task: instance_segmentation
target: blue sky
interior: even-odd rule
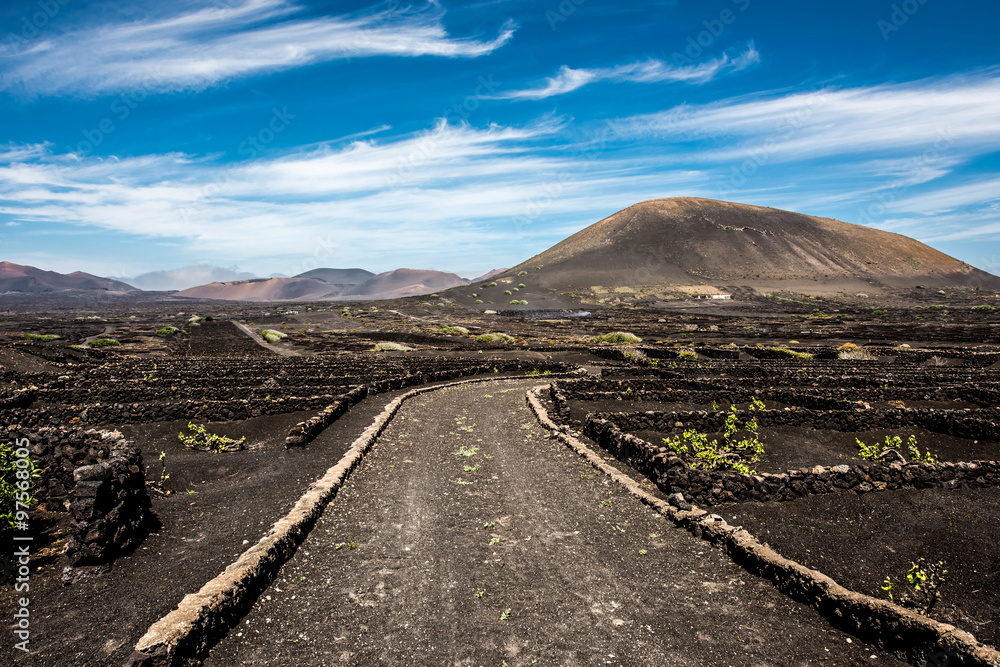
[[[123,276],[204,263],[265,275],[296,273],[320,266],[360,266],[376,272],[405,266],[453,271],[469,276],[520,262],[581,228],[640,200],[673,196],[701,196],[794,210],[905,233],[990,272],[1000,272],[1000,4],[935,0],[818,2],[746,0],[617,2],[593,0],[430,2],[315,2],[287,0],[180,0],[172,2],[57,0],[7,1],[0,12],[0,259],[56,270]]]

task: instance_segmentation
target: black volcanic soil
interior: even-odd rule
[[[922,557],[931,563],[943,560],[948,571],[935,617],[972,632],[979,641],[1000,647],[1000,529],[996,520],[1000,515],[1000,489],[974,490],[903,490],[858,495],[843,493],[809,497],[782,503],[752,503],[715,507],[715,511],[735,525],[741,525],[785,556],[822,572],[850,589],[876,597],[884,597],[880,587],[886,575],[901,583],[912,562]]]
[[[867,664],[870,648],[838,637],[818,616],[770,593],[706,545],[652,526],[657,519],[596,478],[534,430],[522,429],[520,415],[506,424],[491,410],[516,396],[482,393],[449,393],[426,418],[408,413],[388,445],[377,445],[370,469],[362,467],[326,515],[319,548],[308,543],[276,586],[297,596],[331,596],[339,601],[321,635],[352,642],[349,653],[370,657],[373,626],[407,638],[408,608],[420,609],[425,621],[447,608],[452,624],[483,631],[478,645],[514,665],[535,653],[548,658],[582,655],[590,662],[638,657],[635,641],[661,658],[663,645],[694,646],[703,653],[671,653],[662,663],[745,664],[710,660],[746,648],[760,656],[755,664],[806,664],[814,653],[832,664]],[[228,321],[206,322],[187,338],[167,340],[150,334],[166,324],[182,325],[191,314],[218,315],[218,302],[91,299],[85,306],[54,296],[8,301],[0,319],[0,399],[14,386],[111,375],[138,388],[156,356],[170,360],[198,386],[237,381],[224,370],[238,368],[261,382],[289,383],[303,360],[363,368],[358,382],[490,357],[577,362],[597,374],[714,379],[789,387],[879,387],[921,367],[939,382],[995,387],[1000,314],[974,309],[994,295],[953,289],[944,295],[912,290],[878,296],[899,301],[875,316],[873,299],[838,300],[789,295],[790,301],[747,294],[732,303],[675,302],[670,308],[601,308],[588,317],[570,317],[564,312],[528,317],[483,314],[442,299],[403,299],[387,303],[351,304],[348,316],[326,304],[225,304],[229,317],[260,326],[289,326],[285,347],[303,356],[281,358],[250,340]],[[0,664],[65,665],[118,664],[150,624],[215,575],[287,509],[309,483],[327,469],[391,396],[366,399],[302,452],[285,452],[279,443],[294,414],[212,425],[214,431],[249,437],[259,447],[225,456],[181,450],[175,436],[184,424],[114,424],[138,438],[153,475],[162,449],[176,494],[152,500],[164,526],[106,574],[64,588],[57,582],[65,557],[56,552],[61,535],[35,563],[43,568],[33,573],[35,655],[10,659],[10,643],[0,643]],[[995,582],[998,509],[991,495],[971,495],[964,510],[919,491],[913,499],[931,508],[918,514],[920,530],[898,534],[912,546],[898,550],[904,571],[909,559],[931,553]],[[700,360],[693,364],[627,365],[608,358],[612,348],[590,345],[589,336],[618,330],[633,331],[650,347],[800,344],[833,356],[843,342],[878,344],[878,360],[774,363]],[[459,410],[482,405],[468,418],[501,449],[492,455],[498,479],[463,486],[431,472],[449,472],[453,457],[432,446],[457,434]],[[441,532],[422,534],[418,545],[431,583],[414,575],[388,610],[377,586],[400,563],[396,540],[413,528],[412,517]],[[843,451],[821,434],[774,431],[772,451],[786,457],[777,468],[814,465]],[[894,540],[893,517],[908,516],[889,494],[864,495],[872,509],[832,505],[829,517],[874,517],[851,529]],[[86,351],[66,350],[69,339],[38,345],[23,342],[23,332],[41,332],[62,318],[67,334],[92,336],[112,324],[124,345]],[[486,547],[473,525],[494,519],[502,541],[480,560],[499,558],[511,568],[469,561],[468,574],[489,583],[482,598],[469,597],[443,580],[467,581],[460,565]],[[770,658],[755,636],[777,638],[778,631],[803,639],[793,648],[806,656],[790,663],[790,654]],[[804,549],[840,548],[841,531],[830,518],[807,538],[795,535]],[[419,341],[420,353],[368,353],[375,342],[405,335]],[[316,645],[301,638],[274,634],[276,652],[298,659]],[[986,638],[988,612],[960,606],[959,625]],[[982,450],[918,434],[922,444],[950,458]],[[564,610],[570,619],[596,627],[593,653],[590,635],[571,630],[572,645],[555,633]],[[290,598],[281,598],[280,615],[262,617],[310,624],[324,620],[309,609],[289,611]],[[444,624],[415,637],[423,656],[439,657],[426,638],[455,643]],[[413,488],[434,511],[393,522],[409,505],[403,491]],[[31,522],[51,536],[65,526],[65,514],[35,512]],[[727,632],[741,622],[734,599],[750,625],[764,619],[774,623],[753,635]],[[577,524],[581,535],[545,543],[546,527]],[[250,634],[236,629],[219,650],[251,650]],[[478,344],[473,336],[486,332],[510,333],[514,343]],[[427,457],[402,459],[400,435],[408,435]],[[787,510],[805,531],[814,509]],[[468,326],[471,335],[441,335],[440,324]],[[0,613],[9,617],[12,591],[0,589]],[[535,575],[552,594],[545,597],[524,583]],[[778,507],[764,527],[773,531],[787,509]],[[661,633],[650,635],[634,621],[644,618]],[[513,609],[509,621],[499,622],[500,603]],[[585,606],[583,597],[593,582],[596,602]],[[325,558],[330,575],[308,570]],[[749,526],[750,507],[732,509]],[[339,651],[316,661],[325,665],[341,659]],[[349,535],[359,548],[335,548]],[[97,312],[102,321],[69,322]],[[816,442],[815,452],[802,449],[807,436]],[[911,351],[891,351],[899,342],[914,345]],[[815,310],[844,317],[813,317]],[[615,513],[602,515],[610,498]],[[342,367],[334,385],[346,383]],[[850,446],[851,434],[835,434]],[[0,428],[14,426],[4,414]],[[924,308],[945,301],[948,308]]]

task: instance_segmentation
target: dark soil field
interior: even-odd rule
[[[858,462],[856,442],[915,435],[921,448],[946,461],[998,460],[1000,317],[974,307],[982,297],[960,289],[946,294],[948,309],[926,308],[927,294],[882,293],[878,316],[870,299],[752,296],[728,303],[676,302],[659,307],[599,305],[585,318],[558,312],[484,314],[448,296],[345,305],[184,302],[94,302],[85,310],[41,297],[32,308],[15,300],[0,320],[0,425],[9,440],[47,428],[116,430],[139,449],[153,518],[139,544],[98,567],[70,565],[71,487],[62,496],[48,480],[31,515],[31,652],[14,652],[11,641],[0,643],[0,664],[60,666],[123,664],[147,629],[254,545],[340,457],[390,401],[412,387],[440,385],[445,379],[515,377],[525,381],[468,385],[426,394],[407,402],[267,590],[231,629],[210,638],[207,664],[754,664],[904,664],[906,652],[889,653],[835,628],[822,616],[737,566],[725,554],[667,522],[548,437],[525,407],[524,390],[575,368],[603,386],[569,400],[569,428],[579,431],[588,413],[670,412],[674,422],[746,405],[754,394],[776,415],[821,414],[806,421],[762,427],[761,473]],[[829,575],[848,588],[877,598],[885,575],[899,578],[916,557],[945,561],[949,571],[935,615],[997,646],[1000,509],[994,488],[916,489],[819,495],[781,503],[741,503],[706,508],[745,528],[782,554]],[[285,448],[295,426],[362,386],[371,392],[301,447]],[[245,443],[245,450],[219,453],[186,448],[178,438],[190,422]],[[633,345],[597,344],[590,337],[614,331],[629,331],[643,340]],[[0,613],[11,619],[18,598],[9,579],[0,587]],[[668,428],[634,433],[654,443],[677,432]],[[845,359],[838,347],[855,342],[865,354]],[[264,328],[288,335],[272,345],[259,338]],[[68,480],[88,452],[81,452],[62,474]],[[56,334],[50,342],[26,340],[25,334]],[[677,396],[643,394],[660,384]],[[97,338],[113,338],[118,344],[88,347]],[[3,535],[5,554],[13,553],[9,530]],[[909,419],[890,429],[878,419]],[[471,456],[456,456],[459,447],[478,448]],[[812,358],[793,358],[784,349],[810,353]],[[682,361],[679,351],[695,351],[695,361]],[[389,342],[405,349],[374,351]]]

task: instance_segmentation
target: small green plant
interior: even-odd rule
[[[497,285],[497,283],[495,282],[491,282],[487,285],[490,287],[496,287]]]
[[[663,443],[686,461],[692,468],[708,470],[731,470],[744,474],[756,474],[747,463],[757,463],[764,452],[764,446],[758,436],[758,422],[754,416],[741,425],[735,406],[731,406],[724,423],[723,440],[708,440],[708,436],[694,429],[685,430],[682,435],[663,439]],[[747,409],[749,413],[765,409],[765,403],[754,397]],[[742,432],[748,433],[748,437],[738,439],[736,435]]]
[[[946,571],[943,560],[929,565],[924,558],[920,558],[915,562],[911,562],[911,566],[906,575],[906,585],[908,589],[905,593],[893,595],[896,585],[890,577],[886,577],[881,587],[891,601],[897,601],[902,605],[918,609],[923,615],[929,615],[940,597],[940,589],[945,580]]]
[[[157,330],[156,334],[160,335],[165,336],[173,335],[179,333],[187,333],[182,330],[172,326],[167,326]]]
[[[871,315],[877,317],[883,316],[887,313],[883,310],[879,309],[871,311]]]
[[[491,529],[495,527],[495,522],[491,521],[487,522],[486,521],[483,525],[485,529]]]
[[[49,342],[55,340],[60,337],[56,335],[47,334],[43,334],[25,333],[24,336],[25,340],[37,342]]]
[[[246,441],[245,435],[239,441],[225,436],[209,433],[204,425],[199,425],[189,422],[188,428],[192,433],[186,436],[183,432],[179,434],[179,439],[186,447],[204,451],[225,452],[242,450]]]
[[[588,340],[593,343],[630,344],[640,343],[642,339],[628,332],[619,331],[592,337]]]
[[[679,353],[679,358],[683,361],[696,361],[698,357],[696,353],[692,351],[688,350],[684,350]]]
[[[120,345],[120,342],[114,339],[100,338],[90,343],[90,347],[94,347],[115,346]]]
[[[972,310],[989,311],[995,310],[996,308],[995,306],[986,304],[982,304],[984,305],[980,305],[972,307]]]
[[[376,352],[391,351],[408,351],[413,348],[394,342],[379,342],[373,347],[372,351]]]
[[[501,613],[500,617],[500,621],[507,621],[510,617],[512,613],[512,612],[511,608],[507,608]]]
[[[497,537],[490,538],[489,545],[493,546],[497,545],[501,542],[501,538]]]
[[[473,457],[479,452],[481,448],[473,445],[467,446],[463,445],[458,448],[458,450],[453,454],[457,456],[468,457]]]
[[[906,442],[906,456],[904,456],[903,442],[901,436],[886,436],[883,443],[875,443],[869,446],[859,439],[855,439],[859,450],[859,457],[864,460],[882,460],[890,456],[894,456],[901,462],[909,461],[931,463],[938,462],[928,449],[922,455],[917,446],[917,439],[915,435],[910,435]]]
[[[269,343],[275,343],[287,337],[287,334],[283,333],[283,332],[271,329],[263,329],[260,333],[264,340]]]
[[[483,589],[477,589],[475,594],[475,598],[478,599],[482,599],[485,594],[485,590]]]
[[[446,334],[457,335],[466,335],[470,332],[467,328],[459,326],[452,326],[443,324],[438,327],[441,332]]]
[[[515,299],[508,302],[512,305],[527,305],[528,302],[525,300],[521,300]]]
[[[521,271],[516,275],[521,276],[527,275],[527,271]]]
[[[35,505],[36,499],[30,490],[22,490],[17,484],[26,482],[30,485],[35,480],[40,479],[40,473],[36,468],[30,456],[24,457],[17,456],[17,451],[13,446],[0,442],[0,533],[16,528],[19,522],[17,507],[19,500],[24,511],[23,506]],[[21,521],[27,521],[22,513]]]
[[[147,486],[164,496],[168,496],[172,493],[165,488],[165,484],[169,479],[170,475],[166,471],[166,465],[167,455],[162,450],[158,460],[161,466],[160,474],[158,479],[152,479],[150,475],[149,465],[146,469]],[[189,489],[188,493],[196,493]]]
[[[524,283],[519,283],[518,286],[519,289],[523,289],[527,287],[526,286]]]
[[[481,304],[484,302],[480,299],[477,299],[473,302],[476,304]]]
[[[495,343],[500,342],[505,343],[509,343],[515,340],[512,336],[502,333],[488,333],[477,336],[475,340],[481,343]],[[497,372],[495,368],[494,372]]]
[[[512,295],[512,293],[510,290],[506,290],[502,293],[505,295]]]
[[[645,549],[640,549],[638,552],[640,556],[644,556],[647,555],[648,551]]]

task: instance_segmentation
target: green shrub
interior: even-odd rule
[[[466,335],[470,332],[467,328],[459,326],[451,326],[441,324],[443,325],[439,325],[439,330],[443,333],[457,335]]]
[[[183,432],[179,434],[179,440],[187,447],[204,451],[225,452],[243,450],[247,436],[243,436],[239,441],[225,436],[209,433],[204,425],[198,425],[189,422],[188,429],[193,432],[188,436]]]
[[[515,299],[508,302],[512,305],[527,305],[528,302],[525,300],[521,300]]]
[[[49,342],[55,340],[60,337],[56,335],[46,334],[42,334],[26,333],[24,335],[25,340],[33,341],[38,342]]]
[[[394,342],[380,342],[375,344],[372,351],[376,352],[391,351],[408,351],[413,348]]]
[[[115,346],[120,345],[120,342],[114,339],[100,338],[90,343],[90,347],[94,347]]]
[[[526,285],[523,283],[519,283],[518,288],[521,289],[526,288]]]
[[[502,293],[505,295],[512,295],[512,293],[510,290],[506,290]]]
[[[475,340],[481,343],[495,343],[500,342],[505,343],[509,343],[515,340],[512,336],[502,333],[488,333],[477,336]]]
[[[269,343],[275,343],[287,337],[287,334],[283,333],[283,332],[271,329],[263,329],[260,333],[264,340]]]
[[[157,330],[156,333],[159,335],[167,336],[179,333],[186,334],[185,331],[172,326],[167,326]]]
[[[592,337],[588,340],[593,343],[608,343],[617,344],[640,343],[642,339],[628,332],[614,332],[605,334]]]
[[[40,478],[40,474],[30,456],[26,457],[17,456],[16,450],[13,446],[0,442],[0,533],[15,528],[17,521],[17,503],[19,496],[22,504],[30,506],[37,502],[30,490],[24,492],[17,486],[19,482],[31,482]],[[19,461],[25,461],[24,465],[19,465]]]
[[[878,317],[883,316],[887,313],[883,310],[879,309],[877,310],[873,310],[871,314],[873,316]]]
[[[694,361],[698,358],[696,353],[692,351],[688,350],[684,350],[679,353],[679,358],[684,361]]]
[[[491,282],[487,285],[490,287],[496,287],[497,285],[497,283],[495,282]]]
[[[809,353],[795,351],[784,347],[766,347],[763,349],[766,349],[780,353],[791,358],[803,360],[809,360],[813,359],[813,355]]]
[[[927,449],[922,456],[917,446],[917,439],[915,435],[909,435],[906,444],[906,452],[908,457],[903,455],[903,442],[901,436],[886,436],[884,443],[875,443],[870,446],[856,438],[860,458],[868,461],[881,460],[892,453],[901,461],[911,460],[915,462],[936,463],[937,459]]]
[[[945,582],[944,575],[948,574],[944,567],[944,562],[940,561],[929,565],[924,558],[920,558],[915,562],[911,562],[911,566],[906,575],[906,582],[910,590],[896,598],[893,593],[895,585],[891,578],[887,576],[881,587],[886,593],[890,601],[898,601],[901,605],[918,609],[923,615],[928,615],[940,597],[940,586]]]
[[[722,442],[715,440],[709,441],[707,435],[694,429],[685,430],[682,435],[663,439],[664,444],[687,462],[690,467],[705,470],[732,470],[739,473],[752,475],[757,473],[748,464],[757,463],[764,452],[764,447],[757,434],[758,422],[754,416],[741,425],[735,406],[731,406],[730,411],[725,420]],[[751,413],[765,408],[764,402],[753,397],[747,411]],[[746,432],[750,437],[736,439],[739,432]]]
[[[527,271],[523,271],[523,270],[516,275],[521,276],[527,275]]]
[[[992,305],[985,304],[972,307],[972,310],[991,311],[996,309],[996,307]]]
[[[478,299],[474,301],[474,304],[481,304],[484,302],[480,299]]]

